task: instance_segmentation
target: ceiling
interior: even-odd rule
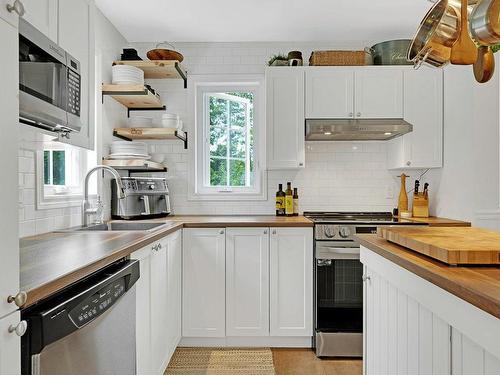
[[[135,0],[131,1],[115,0],[96,0],[97,6],[129,42],[150,42],[166,40],[180,42],[235,42],[334,41],[383,40],[412,37],[420,21],[432,4],[424,0],[234,0]]]

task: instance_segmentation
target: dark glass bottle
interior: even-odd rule
[[[283,185],[279,183],[279,188],[277,192],[276,193],[276,216],[284,216],[285,214],[285,193],[283,190]]]
[[[299,189],[295,188],[293,190],[293,216],[298,216],[299,214],[299,201],[298,190]]]
[[[293,194],[291,186],[291,182],[287,182],[287,188],[285,194],[285,212],[286,216],[293,216]]]

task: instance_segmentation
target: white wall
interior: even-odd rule
[[[19,236],[23,237],[42,233],[54,230],[63,229],[81,224],[81,211],[79,206],[73,207],[50,209],[37,209],[36,204],[36,150],[43,150],[47,140],[36,128],[20,125],[20,133],[19,156]],[[96,35],[96,139],[97,161],[102,159],[102,137],[107,140],[112,137],[108,131],[101,131],[102,128],[109,129],[114,124],[124,120],[124,110],[122,106],[113,101],[106,102],[106,106],[101,106],[101,97],[97,94],[102,81],[110,80],[110,70],[111,62],[119,57],[121,50],[127,42],[108,20],[96,9],[95,21]],[[109,201],[108,194],[108,189],[103,189],[105,193],[103,198],[104,202]]]
[[[436,215],[472,221],[474,225],[500,230],[499,177],[499,70],[488,84],[479,84],[474,81],[471,67],[447,66],[445,70],[444,113],[444,168],[429,172],[432,211]]]
[[[299,171],[273,171],[268,173],[268,197],[267,201],[241,202],[229,201],[209,202],[189,201],[187,197],[188,177],[188,170],[193,167],[189,162],[188,151],[184,150],[180,141],[163,141],[159,142],[147,142],[152,146],[150,152],[163,152],[166,156],[166,163],[169,169],[167,174],[171,191],[174,214],[271,214],[275,213],[274,198],[278,183],[292,182],[292,185],[299,188],[300,210],[372,210],[391,211],[395,203],[394,193],[392,198],[387,198],[387,191],[397,191],[397,180],[386,170],[386,147],[384,142],[374,142],[362,143],[350,142],[308,143],[306,151],[306,168]],[[357,44],[334,45],[330,44],[306,43],[180,43],[174,46],[185,55],[185,66],[188,71],[188,76],[218,74],[264,74],[266,62],[271,55],[297,49],[302,51],[306,63],[312,50],[319,49],[346,48],[361,48],[366,44],[362,42]],[[189,91],[184,89],[181,81],[159,80],[151,80],[150,84],[159,92],[169,112],[180,114],[190,134],[194,134],[191,130],[193,126],[191,115],[188,110]],[[141,56],[145,57],[146,52],[153,45],[135,44]],[[103,144],[103,153],[108,154],[108,144]],[[192,147],[194,138],[188,137]]]

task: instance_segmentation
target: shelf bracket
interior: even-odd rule
[[[183,141],[184,145],[184,149],[187,149],[188,147],[188,133],[186,132],[184,132],[185,136],[184,137],[180,136],[179,132],[177,131],[175,131],[175,136],[181,140]]]
[[[184,82],[184,87],[186,90],[187,86],[187,73],[183,71],[180,67],[178,62],[175,62],[175,68],[183,80]]]
[[[127,117],[130,118],[130,112],[133,111],[166,111],[166,106],[164,105],[161,107],[143,108],[127,108]]]
[[[119,134],[114,130],[113,132],[113,136],[121,139],[126,141],[130,141],[131,143],[132,139],[129,138],[121,135]]]

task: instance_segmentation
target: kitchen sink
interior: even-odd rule
[[[111,223],[91,225],[86,227],[81,227],[68,230],[69,231],[151,231],[156,229],[166,224],[165,223],[143,222],[109,222]]]

